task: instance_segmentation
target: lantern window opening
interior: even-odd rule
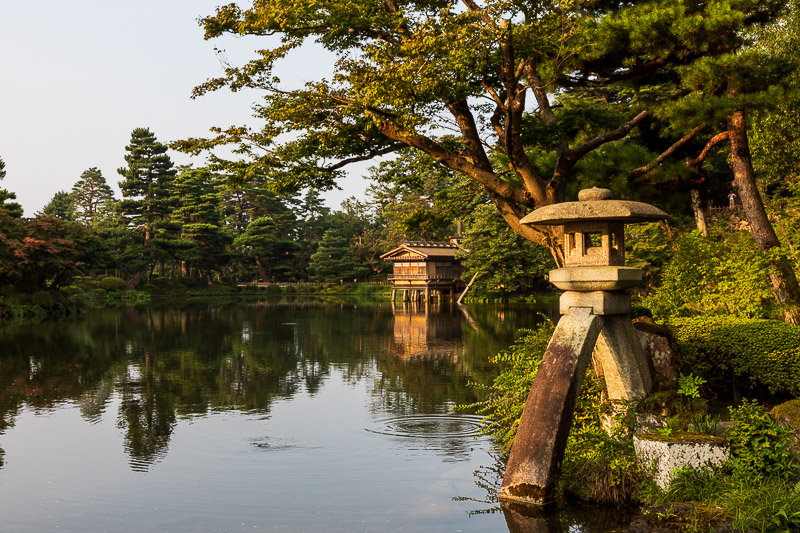
[[[619,221],[577,221],[564,224],[566,263],[576,265],[609,265],[624,266],[624,243],[623,224]]]

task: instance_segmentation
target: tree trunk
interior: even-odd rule
[[[691,204],[695,218],[698,230],[706,237],[708,236],[708,232],[705,218],[701,203],[699,189],[693,188],[690,190]]]
[[[147,272],[149,267],[144,267],[132,275],[125,284],[125,288],[129,289],[133,289],[137,287],[143,277]]]
[[[186,261],[181,261],[181,275],[182,277],[186,277],[190,276],[188,265]]]
[[[731,151],[731,165],[734,176],[734,185],[742,202],[743,210],[750,226],[752,234],[759,250],[766,251],[781,245],[766,213],[756,182],[747,136],[744,110],[737,110],[729,120],[729,127]],[[784,307],[784,321],[794,325],[800,325],[800,286],[790,263],[786,259],[773,261],[769,266],[773,292],[778,300]]]
[[[269,282],[269,279],[268,274],[261,260],[260,256],[256,256],[255,258],[260,277],[261,277],[262,281],[267,282]]]

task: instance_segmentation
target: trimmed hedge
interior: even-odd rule
[[[110,276],[100,279],[100,287],[107,291],[112,291],[119,290],[123,289],[124,285],[124,280],[117,277]]]
[[[724,378],[731,375],[749,378],[752,384],[765,386],[773,393],[787,393],[800,397],[800,328],[775,320],[722,317],[675,318],[668,323],[677,341],[684,363],[695,373],[711,378]]]

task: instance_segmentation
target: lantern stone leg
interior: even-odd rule
[[[513,445],[500,492],[501,500],[531,504],[542,505],[554,500],[555,486],[559,476],[576,402],[589,361],[599,333],[598,315],[592,314],[592,308],[572,308],[560,320],[548,346],[528,396]]]
[[[611,401],[618,400],[632,401],[643,398],[652,388],[652,377],[636,333],[629,315],[607,315],[599,317],[600,323],[600,334],[596,346],[605,380],[608,397]]]

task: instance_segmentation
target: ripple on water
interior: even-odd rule
[[[395,437],[403,437],[417,439],[447,439],[455,437],[475,437],[479,433],[481,417],[470,415],[411,415],[378,420],[375,428],[369,428],[365,431],[378,434]]]
[[[250,443],[251,445],[260,450],[277,452],[278,451],[284,451],[299,448],[296,444],[282,440],[267,438],[254,439]]]

